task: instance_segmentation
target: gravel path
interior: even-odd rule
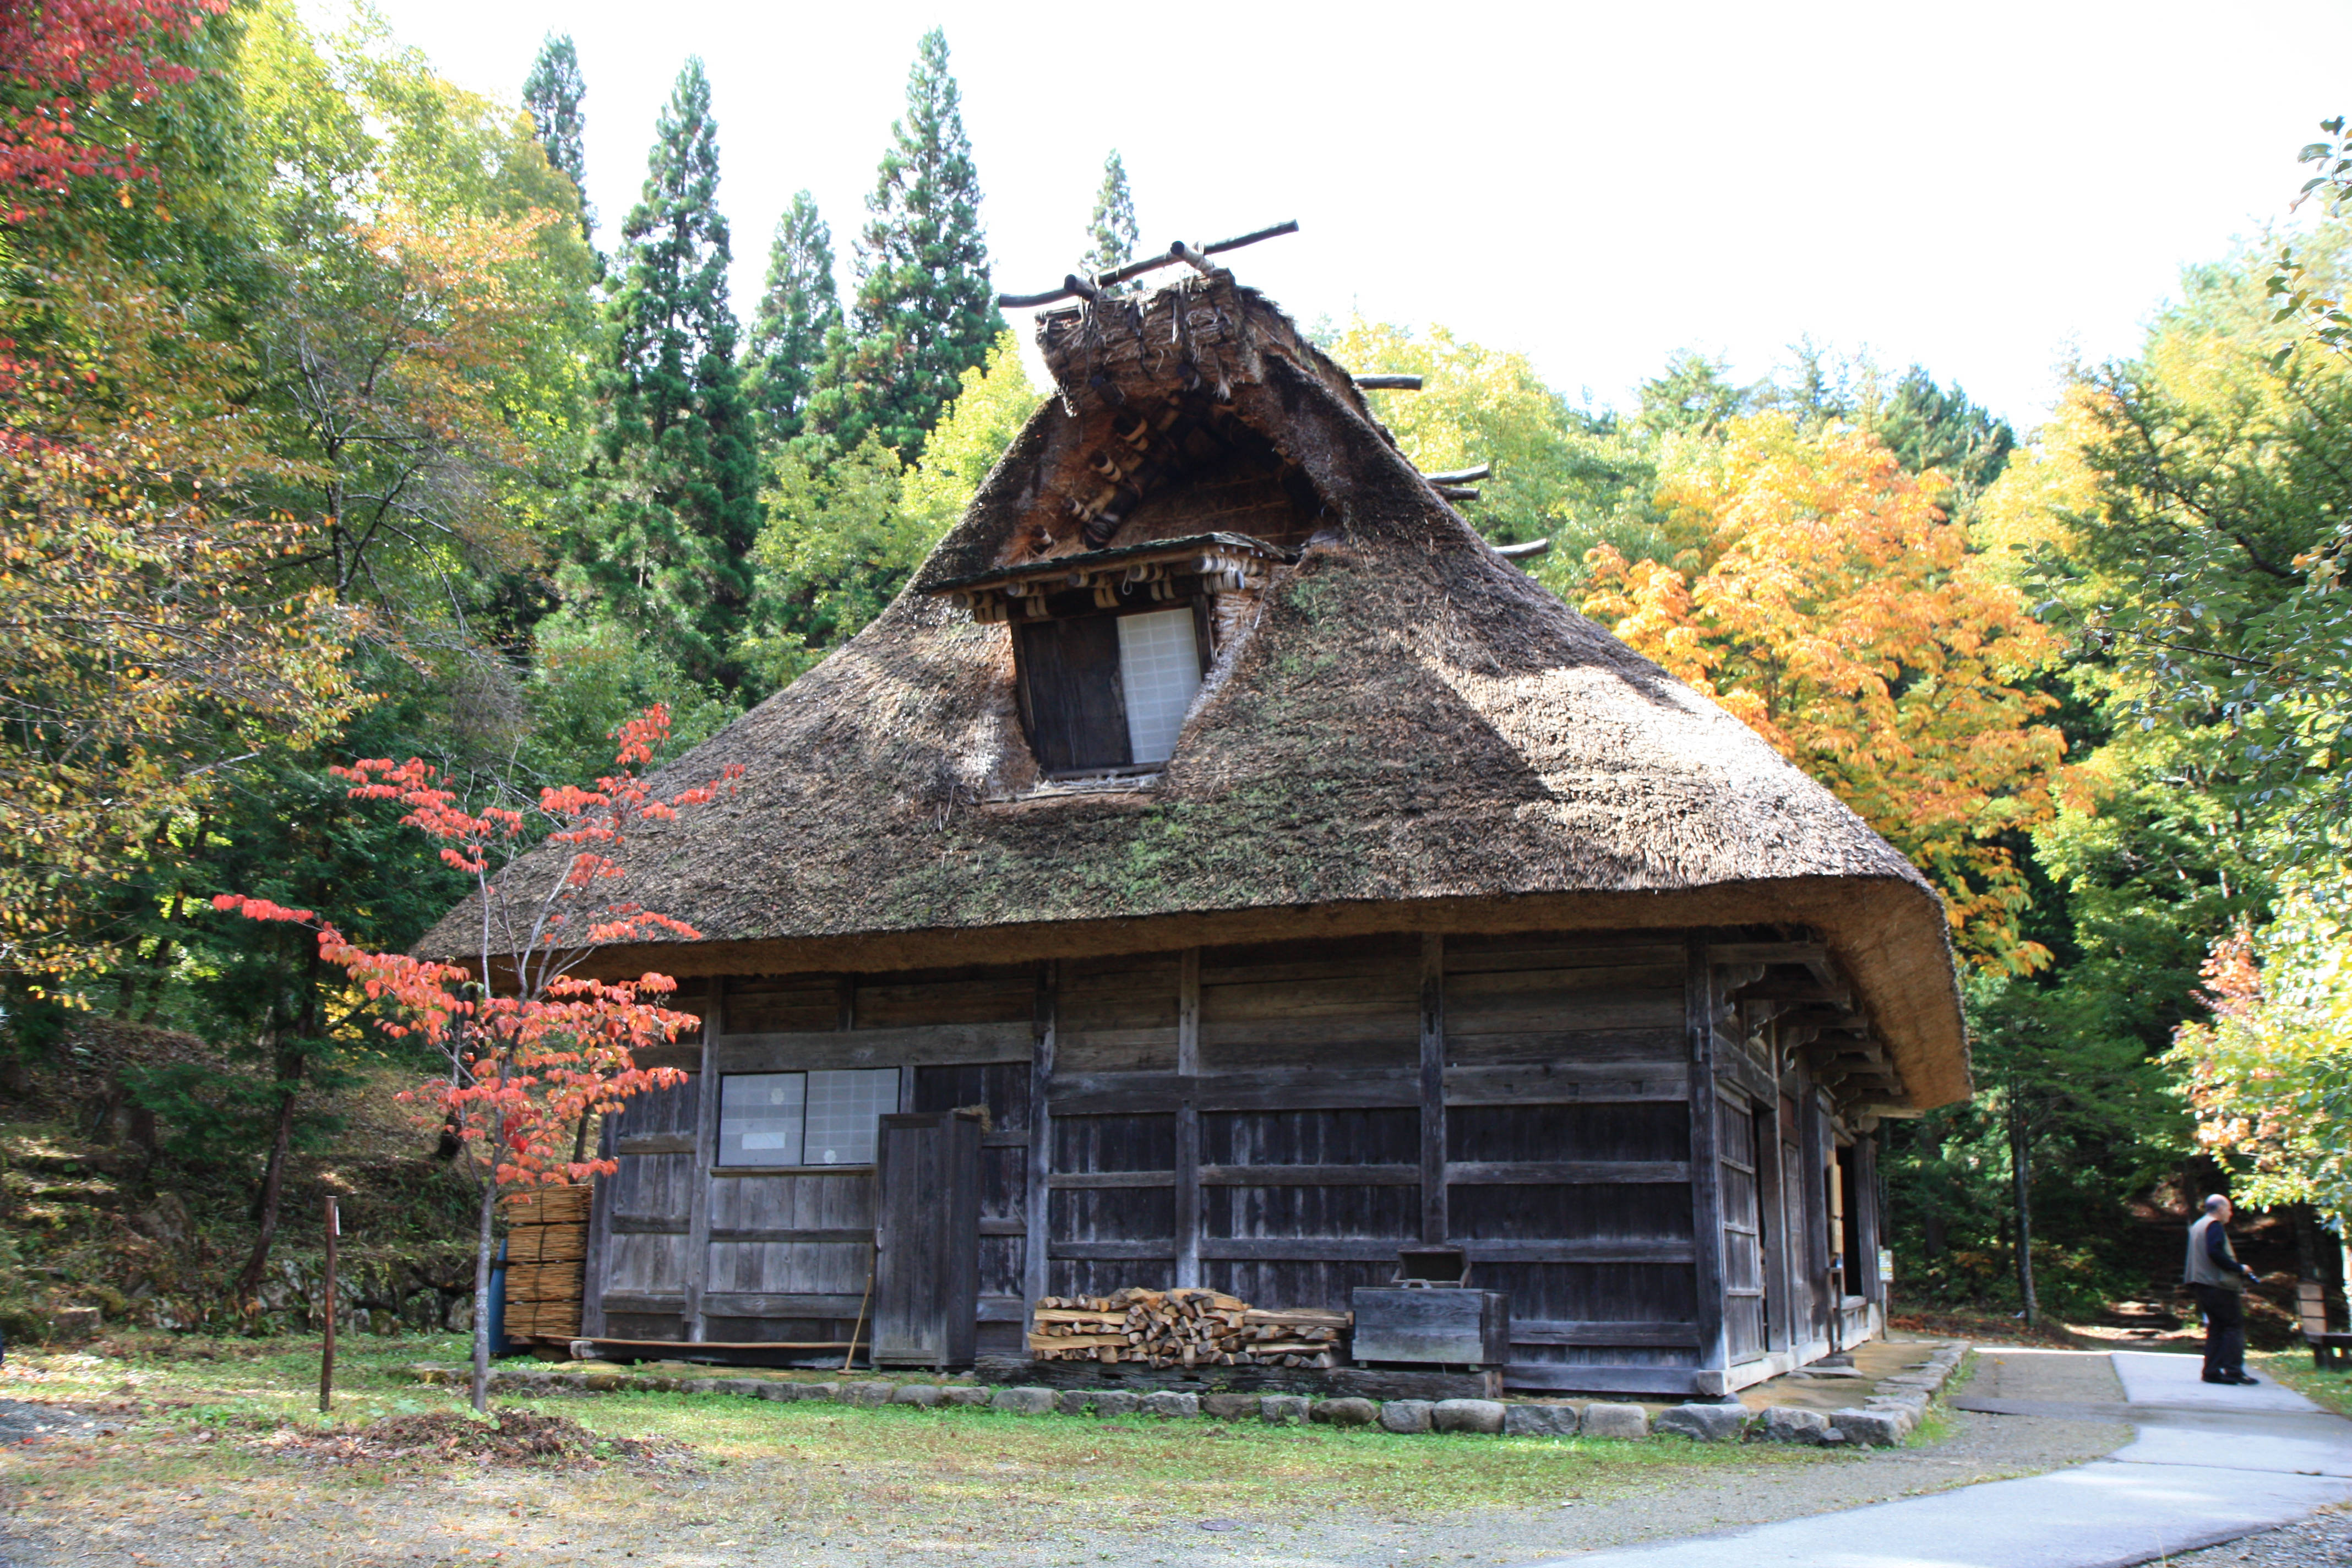
[[[2251,1564],[2257,1568],[2336,1568],[2339,1565],[2352,1565],[2352,1512],[2329,1510],[2306,1521],[2171,1559],[2172,1568],[2223,1568],[2227,1565]]]
[[[2126,1428],[2105,1422],[1959,1415],[1948,1439],[1921,1448],[1832,1455],[1807,1466],[1666,1468],[1595,1484],[1564,1450],[1558,1505],[1403,1520],[1307,1495],[1281,1512],[1222,1519],[1089,1515],[1081,1500],[1050,1517],[932,1522],[879,1533],[834,1517],[821,1524],[793,1515],[805,1481],[786,1458],[754,1456],[699,1474],[484,1472],[478,1476],[398,1479],[379,1486],[289,1464],[282,1474],[206,1481],[199,1458],[158,1465],[155,1484],[110,1488],[68,1510],[42,1495],[36,1477],[0,1463],[6,1504],[0,1562],[11,1568],[157,1568],[286,1563],[315,1568],[396,1568],[525,1562],[557,1568],[898,1568],[968,1561],[1027,1568],[1085,1564],[1261,1565],[1265,1568],[1366,1568],[1377,1564],[1527,1562],[1580,1550],[1726,1529],[2050,1469],[2108,1452],[2128,1437]],[[86,1454],[109,1440],[94,1430],[52,1439]],[[894,1517],[908,1517],[907,1499],[885,1498]]]

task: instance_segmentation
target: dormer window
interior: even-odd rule
[[[980,622],[1007,621],[1013,634],[1019,710],[1041,772],[1049,778],[1156,771],[1173,755],[1179,732],[1215,651],[1216,604],[1222,595],[1255,594],[1271,565],[1291,560],[1290,553],[1243,535],[1210,534],[1062,556],[940,584],[929,591],[959,598]]]
[[[1206,618],[1197,605],[1025,621],[1015,626],[1022,712],[1042,770],[1050,776],[1157,766],[1171,756],[1185,713],[1198,690],[1209,655]]]

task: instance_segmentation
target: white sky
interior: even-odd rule
[[[1353,310],[1528,352],[1554,385],[1620,405],[1678,347],[1727,354],[1743,379],[1767,374],[1798,336],[1929,370],[2027,425],[2045,411],[2068,356],[2126,353],[2185,264],[2219,258],[2283,212],[2302,177],[2293,156],[2321,118],[2352,109],[2339,50],[2352,0],[2285,0],[2263,7],[2166,0],[1755,5],[1253,4],[1238,7],[676,3],[606,0],[378,0],[396,32],[461,85],[512,98],[551,26],[575,37],[585,79],[590,193],[610,237],[635,196],[656,115],[685,55],[700,52],[713,79],[738,312],[749,316],[775,219],[795,188],[811,188],[834,231],[845,289],[851,241],[921,31],[944,24],[962,90],[1000,289],[1042,289],[1073,266],[1106,149],[1125,155],[1148,245],[1209,240],[1295,216],[1303,232],[1234,256],[1234,271],[1305,320]]]

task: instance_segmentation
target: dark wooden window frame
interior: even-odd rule
[[[1116,623],[1121,616],[1191,608],[1197,652],[1204,677],[1215,654],[1209,595],[1194,594],[1171,601],[1141,597],[1108,609],[1097,605],[1090,595],[1073,594],[1047,600],[1045,615],[1013,621],[1016,696],[1024,731],[1046,779],[1155,774],[1165,763],[1135,763],[1131,759],[1118,655]],[[1052,667],[1058,655],[1046,653],[1044,637],[1068,637],[1067,627],[1097,626],[1108,634],[1107,712],[1075,715],[1071,691],[1050,689],[1053,683],[1068,678]],[[1092,724],[1110,736],[1083,752],[1066,738],[1067,730]],[[1082,754],[1107,755],[1101,763],[1077,760]]]

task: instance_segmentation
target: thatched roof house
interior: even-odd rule
[[[1010,1249],[982,1289],[982,1322],[1017,1319],[1020,1298],[1133,1273],[1216,1274],[1215,1218],[1175,1161],[1156,1265],[1113,1216],[1060,1243],[1043,1214],[1058,1169],[1045,1123],[1088,1028],[1104,1037],[1085,1092],[1121,1071],[1170,1083],[1164,1108],[1114,1097],[1143,1137],[1153,1116],[1200,1137],[1220,1075],[1286,1066],[1320,1084],[1286,1106],[1302,1116],[1383,1105],[1421,1118],[1423,1197],[1402,1240],[1448,1240],[1443,1123],[1450,1107],[1499,1101],[1386,1084],[1536,1066],[1563,1071],[1643,1057],[1636,1035],[1663,1028],[1662,1058],[1717,1058],[1672,1091],[1688,1163],[1771,1131],[1866,1162],[1871,1120],[1966,1096],[1967,1057],[1941,902],[1906,859],[1749,731],[1556,599],[1487,544],[1396,448],[1351,379],[1269,302],[1217,269],[1134,300],[1108,299],[1045,314],[1039,338],[1058,384],[898,600],[845,647],[669,770],[680,781],[745,766],[733,799],[634,844],[627,896],[698,928],[701,941],[610,952],[609,968],[708,978],[705,1082],[772,1043],[757,1065],[850,1061],[907,1069],[901,1104],[919,1109],[919,1067],[954,1067],[954,1040],[1020,1021],[1018,1047],[992,1037],[965,1066],[1023,1063],[1022,1105],[997,1110],[1046,1151],[1027,1176],[1007,1171]],[[1652,1251],[1691,1276],[1696,1305],[1656,1307],[1697,1337],[1671,1353],[1595,1342],[1566,1239],[1513,1309],[1521,1321],[1576,1322],[1514,1354],[1514,1377],[1717,1381],[1828,1337],[1839,1303],[1793,1314],[1811,1270],[1789,1243],[1775,1286],[1756,1276],[1782,1226],[1723,1218],[1724,1206],[1781,1201],[1801,1235],[1800,1194],[1749,1147],[1744,1184],[1685,1177],[1679,1224],[1663,1222]],[[713,1287],[689,1223],[664,1289],[605,1286],[603,1316],[661,1338],[777,1338],[717,1296],[827,1299],[841,1292]],[[1226,1062],[1201,1013],[1227,969],[1235,1006],[1249,987],[1338,988],[1288,1007],[1326,1026],[1239,1028]],[[1329,1237],[1310,1227],[1286,1289],[1339,1289],[1380,1274],[1384,1235]],[[1066,991],[1132,974],[1136,1016],[1073,1028]],[[1504,1030],[1481,1067],[1468,1019],[1510,987],[1553,1010]],[[1229,1240],[1234,1268],[1273,1289],[1278,1250]],[[1717,1127],[1708,1078],[1740,1095],[1747,1133]],[[1830,1295],[1874,1296],[1874,1242]],[[692,1162],[720,1169],[712,1107]],[[1526,1103],[1573,1105],[1557,1086]]]

